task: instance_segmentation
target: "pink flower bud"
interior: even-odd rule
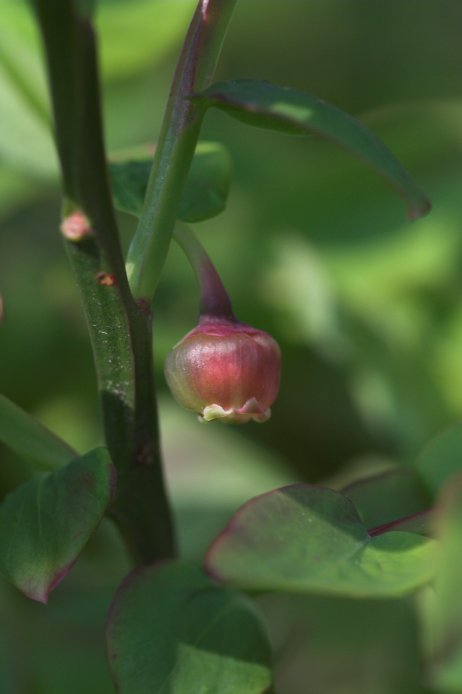
[[[264,422],[271,416],[270,408],[277,395],[280,377],[280,350],[275,340],[267,333],[236,321],[217,318],[204,317],[196,328],[187,334],[168,354],[165,365],[166,379],[174,397],[182,406],[199,414],[202,421],[218,419],[228,422],[244,423],[249,421]]]

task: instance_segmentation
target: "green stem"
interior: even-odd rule
[[[229,296],[213,263],[203,247],[191,229],[185,225],[178,223],[175,227],[173,235],[187,257],[197,277],[200,287],[201,294],[200,309],[200,315],[202,319],[218,318],[232,321],[236,321]]]
[[[203,107],[188,98],[196,91],[206,88],[211,82],[223,40],[236,0],[200,0],[188,31],[175,73],[161,131],[157,145],[144,205],[137,230],[131,244],[127,259],[127,271],[132,291],[135,297],[152,300],[167,255],[182,190],[197,142],[204,112]]]
[[[65,197],[65,216],[78,209],[88,221],[88,230],[79,240],[67,238],[66,246],[82,297],[93,348],[107,445],[118,472],[117,494],[111,512],[124,537],[136,563],[147,563],[174,555],[174,542],[169,507],[164,488],[154,386],[150,312],[142,302],[135,302],[129,290],[112,202],[106,167],[99,96],[99,85],[94,35],[90,22],[79,11],[79,0],[32,0],[43,36],[52,97],[58,151],[61,164]]]

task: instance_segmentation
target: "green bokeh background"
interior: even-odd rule
[[[409,225],[403,204],[383,182],[346,154],[315,138],[293,138],[249,128],[214,110],[207,115],[202,138],[226,143],[233,161],[233,181],[227,209],[220,217],[194,226],[228,286],[239,319],[275,334],[283,351],[282,389],[269,424],[232,428],[215,424],[201,426],[173,403],[165,385],[161,366],[168,349],[196,323],[197,299],[195,280],[179,251],[172,247],[155,304],[155,355],[167,476],[177,514],[182,555],[196,561],[233,511],[249,497],[293,480],[324,481],[335,484],[412,460],[427,439],[461,417],[462,405],[461,203],[462,193],[461,4],[459,0],[374,0],[241,0],[236,6],[216,78],[255,77],[310,91],[360,118],[391,148],[430,196],[434,207],[430,216]],[[0,368],[0,390],[83,452],[101,441],[92,359],[79,300],[59,236],[59,183],[50,134],[42,118],[47,102],[36,33],[25,1],[0,0],[0,290],[4,299]],[[262,601],[278,649],[289,614],[311,615],[281,647],[282,694],[374,694],[427,692],[418,673],[417,627],[410,601],[393,602],[389,612],[380,604],[305,598],[300,606],[282,598],[273,603]],[[52,596],[49,608],[30,604],[6,587],[0,601],[1,621],[9,624],[0,653],[0,691],[43,694],[111,691],[104,663],[102,624],[110,596],[128,565],[110,525],[104,525],[69,578]],[[104,79],[104,108],[108,151],[115,153],[156,139],[180,41],[193,10],[194,0],[99,0],[97,13]],[[0,492],[2,496],[31,473],[26,464],[1,449]],[[119,216],[124,245],[128,244],[135,222],[127,215]]]

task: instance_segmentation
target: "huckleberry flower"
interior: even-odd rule
[[[280,377],[280,351],[277,343],[269,334],[234,320],[203,316],[197,327],[188,333],[168,354],[165,364],[165,376],[174,397],[184,407],[198,413],[202,422],[217,419],[228,422],[243,423],[250,421],[264,422],[271,416],[270,408],[277,395]]]
[[[198,278],[201,294],[199,323],[168,354],[165,364],[165,376],[173,396],[185,408],[197,412],[202,422],[217,419],[228,422],[242,423],[250,421],[264,422],[271,416],[270,408],[277,395],[280,377],[280,350],[278,344],[269,334],[238,321],[234,315],[229,297],[214,266],[193,232],[184,226],[176,226],[174,234],[175,238],[187,256]]]

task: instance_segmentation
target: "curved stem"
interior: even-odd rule
[[[151,301],[155,291],[167,255],[182,190],[197,143],[204,111],[204,107],[188,98],[196,91],[203,89],[210,84],[226,30],[236,0],[200,0],[187,34],[175,73],[161,131],[157,145],[144,205],[138,227],[129,249],[126,266],[132,292],[135,297]]]
[[[53,106],[57,145],[61,166],[65,199],[64,214],[69,216],[62,226],[67,250],[83,302],[95,360],[106,442],[117,471],[117,493],[111,512],[136,563],[148,563],[173,556],[175,551],[170,510],[164,486],[155,394],[152,375],[153,369],[150,310],[143,304],[133,300],[127,281],[106,167],[101,117],[95,39],[91,24],[81,9],[84,3],[73,0],[32,0],[44,41]],[[77,220],[81,233],[74,237],[69,233]]]
[[[225,319],[229,321],[236,321],[229,296],[216,269],[205,250],[191,229],[183,224],[176,224],[173,236],[186,255],[197,277],[201,290],[200,312],[201,320],[213,318]]]

